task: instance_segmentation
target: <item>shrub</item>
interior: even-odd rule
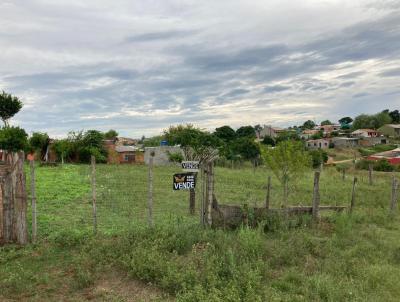
[[[170,152],[169,154],[168,152],[168,157],[170,162],[174,162],[179,163],[183,161],[183,159],[184,159],[182,154],[178,152]]]
[[[15,152],[27,149],[28,144],[27,136],[28,138],[28,136],[24,129],[17,127],[5,127],[0,130],[0,149]]]

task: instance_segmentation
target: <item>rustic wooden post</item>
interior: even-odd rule
[[[208,164],[207,191],[208,195],[207,196],[207,222],[210,227],[212,224],[212,213],[213,193],[214,185],[213,187],[214,182],[214,178],[213,163],[211,160]]]
[[[320,195],[319,188],[320,172],[318,171],[316,171],[314,175],[314,180],[313,195],[312,208],[312,212],[313,220],[316,221],[319,219],[319,213]]]
[[[204,225],[204,211],[205,189],[205,182],[204,180],[205,176],[205,172],[204,167],[205,166],[201,165],[200,177],[201,181],[201,194],[200,211],[200,224],[203,225]]]
[[[92,172],[91,177],[92,197],[92,201],[93,219],[93,228],[95,235],[97,232],[97,216],[96,197],[96,160],[95,156],[92,155],[91,158],[91,164]]]
[[[31,160],[30,163],[31,184],[31,198],[32,218],[32,242],[35,243],[37,238],[37,219],[36,202],[36,198],[35,173],[35,169],[34,160]]]
[[[391,213],[394,213],[396,209],[397,205],[397,200],[398,186],[398,182],[396,178],[394,177],[393,177],[392,181],[392,185],[391,202],[390,209]]]
[[[13,163],[15,164],[15,168],[12,173],[13,183],[15,191],[14,200],[14,220],[13,233],[16,243],[21,244],[28,244],[27,218],[27,203],[26,180],[24,170],[24,159],[25,157],[24,152],[19,152],[14,154],[13,159],[14,157]]]
[[[153,227],[153,169],[154,153],[151,153],[149,159],[149,163],[148,182],[148,225],[151,227]]]
[[[271,186],[271,176],[268,176],[267,189],[266,200],[265,204],[266,210],[268,210],[270,206],[270,202]]]
[[[189,211],[190,215],[194,215],[195,213],[195,189],[190,189],[189,192]]]
[[[345,181],[346,175],[346,170],[344,167],[342,170],[342,180]]]
[[[369,174],[368,172],[369,180],[369,185],[373,185],[373,167],[372,163],[369,163]]]
[[[355,206],[356,190],[357,177],[354,177],[353,181],[352,192],[350,208],[350,213],[352,213]]]

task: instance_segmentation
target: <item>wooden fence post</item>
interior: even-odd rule
[[[319,213],[320,195],[319,188],[320,172],[318,171],[316,171],[314,175],[314,184],[313,193],[312,212],[313,220],[316,221],[319,219]]]
[[[92,200],[93,220],[93,226],[94,234],[98,233],[97,232],[97,215],[96,196],[96,160],[95,156],[92,155],[91,158],[91,165],[92,171],[91,176],[92,196]]]
[[[369,163],[369,174],[368,172],[369,180],[369,185],[373,185],[373,167],[372,163]]]
[[[350,213],[352,213],[355,206],[356,190],[357,177],[354,177],[353,181],[352,192],[350,208]]]
[[[270,202],[271,186],[271,176],[268,176],[267,189],[266,200],[265,204],[266,210],[268,210],[270,206]]]
[[[342,170],[342,180],[345,181],[346,175],[346,171],[344,167]]]
[[[398,186],[398,182],[396,178],[394,177],[393,177],[392,181],[392,185],[391,202],[390,209],[391,213],[394,213],[396,209],[397,205],[397,200]]]
[[[214,180],[214,176],[213,163],[211,160],[208,164],[207,185],[207,194],[208,192],[207,199],[207,222],[210,227],[212,224],[212,208],[213,198]]]
[[[189,211],[190,215],[194,215],[195,213],[195,197],[196,199],[195,189],[190,189],[189,192]],[[197,172],[195,176],[197,183]]]
[[[30,163],[31,184],[31,198],[32,218],[32,243],[35,243],[37,238],[37,220],[36,201],[36,186],[35,181],[36,183],[35,176],[35,165],[34,160],[31,160]]]
[[[154,154],[151,154],[149,158],[149,163],[148,182],[148,225],[151,227],[153,227],[153,168]]]
[[[19,152],[14,154],[13,158],[14,158],[15,169],[12,173],[13,183],[15,191],[14,200],[14,234],[17,244],[28,244],[27,218],[27,200],[26,183],[26,179],[24,171],[24,159],[25,157],[24,152]]]

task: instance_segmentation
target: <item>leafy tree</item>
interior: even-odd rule
[[[249,137],[241,137],[232,142],[232,148],[235,154],[239,154],[243,159],[248,160],[253,160],[257,158],[260,154],[260,145],[251,138]]]
[[[18,151],[25,150],[28,146],[28,136],[24,129],[17,127],[5,127],[1,129],[0,130],[0,149],[12,152],[16,152]]]
[[[328,160],[328,153],[320,149],[317,150],[313,150],[309,151],[309,153],[311,156],[312,160],[312,164],[313,168],[317,168],[321,166],[321,164],[326,163]]]
[[[8,122],[10,118],[11,118],[21,110],[23,105],[19,98],[7,93],[3,91],[0,95],[0,118],[1,118],[6,128],[9,124]]]
[[[301,142],[287,141],[282,141],[273,149],[264,150],[263,157],[267,165],[281,183],[283,187],[283,206],[286,207],[287,205],[289,190],[289,184],[294,182],[299,176],[303,174],[305,170],[311,166],[311,159],[309,155],[305,150]]]
[[[314,122],[311,120],[307,120],[302,126],[303,129],[314,129],[315,125],[316,126]]]
[[[53,149],[56,153],[59,158],[61,158],[61,161],[63,165],[64,163],[66,158],[69,157],[70,154],[72,149],[72,144],[70,140],[66,139],[62,139],[54,142],[53,146],[52,144]]]
[[[226,125],[215,129],[214,135],[225,142],[229,142],[234,140],[235,138],[236,140],[236,133],[231,127]]]
[[[105,133],[104,134],[104,138],[109,140],[117,138],[119,134],[118,133],[118,132],[112,129],[111,129]]]
[[[383,111],[383,112],[378,113],[373,115],[363,114],[360,115],[355,118],[352,125],[353,130],[355,130],[365,128],[370,128],[375,129],[379,128],[384,125],[392,122],[392,119],[388,112]]]
[[[301,140],[300,137],[297,132],[293,131],[285,131],[281,133],[279,133],[275,140],[276,144],[283,141],[299,141]]]
[[[400,123],[400,114],[399,110],[395,110],[390,112],[389,111],[389,116],[392,118],[392,122],[398,124]]]
[[[145,148],[146,147],[155,147],[160,146],[161,142],[164,138],[163,136],[155,136],[148,138],[144,138],[144,136],[143,135],[142,142]]]
[[[315,139],[319,139],[323,138],[324,134],[323,136],[323,132],[322,130],[317,133],[313,135],[312,136],[311,138],[315,140]]]
[[[262,144],[266,145],[275,146],[275,141],[272,137],[268,136],[265,136],[262,141]]]
[[[321,124],[322,126],[327,125],[332,125],[332,122],[329,120],[325,120],[321,122]]]
[[[30,138],[29,140],[29,144],[32,150],[38,152],[40,156],[40,159],[43,160],[47,151],[50,141],[50,139],[47,133],[34,132]]]
[[[353,121],[354,120],[350,117],[344,117],[340,119],[339,122],[341,125],[347,125],[352,123]]]
[[[239,128],[238,128],[236,132],[237,137],[245,137],[256,138],[256,133],[255,129],[251,126],[243,126]]]

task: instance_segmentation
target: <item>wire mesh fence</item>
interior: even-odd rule
[[[37,217],[39,238],[66,231],[93,231],[93,212],[91,182],[91,165],[65,165],[56,167],[38,167],[36,173]],[[96,169],[96,192],[97,226],[99,233],[117,233],[138,224],[147,224],[148,176],[148,165],[111,165],[97,164]],[[262,207],[265,203],[268,176],[272,176],[272,186],[270,200],[270,208],[278,208],[282,206],[283,186],[266,167],[253,168],[244,166],[235,168],[218,166],[215,170],[215,194],[219,203]],[[349,206],[351,197],[353,176],[357,176],[359,180],[356,193],[357,207],[372,209],[388,209],[391,197],[391,184],[392,174],[384,173],[374,173],[374,184],[369,186],[368,174],[364,171],[352,171],[343,181],[341,173],[334,168],[322,170],[320,182],[321,205]],[[153,218],[156,225],[167,221],[188,220],[200,222],[201,190],[204,179],[198,175],[196,187],[196,210],[194,216],[189,213],[189,191],[174,191],[172,185],[173,174],[181,172],[181,166],[155,166],[153,181]],[[313,173],[306,173],[302,176],[290,182],[288,205],[311,206],[313,193]],[[29,173],[27,173],[27,187],[29,192],[30,184]]]

